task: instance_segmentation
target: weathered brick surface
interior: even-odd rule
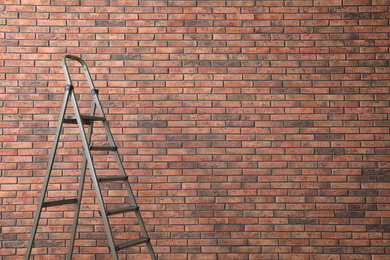
[[[22,259],[29,236],[62,102],[65,83],[60,60],[66,53],[82,57],[89,66],[125,166],[159,259],[241,260],[382,260],[390,258],[390,177],[389,89],[390,85],[389,52],[389,0],[207,0],[202,1],[148,0],[4,0],[0,8],[0,260]],[[66,127],[61,138],[48,194],[50,198],[75,196],[82,157],[77,127]],[[87,177],[75,249],[78,259],[110,259],[93,187]],[[72,205],[43,211],[33,259],[65,259],[73,213]],[[136,220],[130,215],[111,217],[116,239],[130,239],[138,236]],[[70,68],[82,112],[87,113],[90,107],[88,86],[80,69],[70,62]],[[101,185],[109,207],[128,203],[118,183]],[[117,170],[115,159],[100,151],[95,157],[98,173],[115,174]],[[135,247],[119,255],[121,259],[148,259],[145,248]],[[94,142],[103,143],[106,139],[103,129],[97,128],[93,137]]]

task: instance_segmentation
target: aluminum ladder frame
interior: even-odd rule
[[[62,59],[62,66],[66,79],[67,84],[59,119],[43,185],[34,221],[25,256],[25,260],[29,260],[41,214],[43,208],[71,204],[75,204],[75,211],[67,260],[71,260],[73,252],[75,238],[79,215],[87,163],[89,167],[92,182],[96,192],[101,215],[107,236],[110,251],[114,260],[118,260],[118,251],[132,246],[146,244],[150,256],[152,260],[156,260],[155,255],[138,207],[122,163],[111,132],[98,97],[98,92],[95,88],[86,64],[81,58],[71,55],[65,55]],[[78,191],[76,198],[45,202],[45,196],[47,189],[63,123],[77,124],[80,131],[83,146],[84,154]],[[74,60],[79,62],[83,68],[92,93],[92,105],[90,115],[81,115],[79,109],[67,65],[66,59]],[[108,217],[115,214],[125,213],[126,212],[134,212],[138,221],[142,236],[119,244],[115,244]],[[131,206],[110,210],[106,210],[99,185],[100,182],[119,182],[124,182],[131,204]],[[119,176],[101,176],[97,177],[91,153],[91,151],[109,151],[113,152],[120,172]],[[93,124],[96,120],[102,122],[107,135],[107,138],[110,146],[90,146],[91,137],[93,129]],[[69,98],[70,97],[75,115],[70,116],[65,116],[65,114]],[[85,134],[84,125],[88,125],[88,129],[87,134]],[[95,109],[97,108],[99,116],[95,116]]]

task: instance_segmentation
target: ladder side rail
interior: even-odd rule
[[[110,249],[114,260],[119,260],[116,252],[115,245],[108,218],[106,212],[103,199],[99,185],[97,179],[95,169],[87,141],[84,130],[83,121],[82,123],[81,117],[74,92],[72,92],[71,98],[76,118],[80,132],[84,149],[85,156],[87,159],[90,172],[92,180],[96,193],[101,213],[109,244]]]
[[[138,209],[135,213],[140,229],[141,229],[142,237],[147,238],[149,238],[148,234],[139,210]],[[133,207],[138,207],[133,193],[128,180],[127,178],[124,182],[127,192]],[[116,146],[115,142],[110,129],[108,125],[107,120],[106,120],[102,122],[109,142],[111,146]],[[124,168],[117,149],[114,152],[114,156],[118,166],[120,172],[122,176],[127,176],[127,175]],[[98,98],[97,95],[93,95],[93,98],[96,103],[96,106],[99,112],[100,116],[105,118],[105,115]],[[146,243],[148,251],[152,260],[156,260],[153,248],[150,241],[146,242]]]
[[[147,238],[149,238],[148,234],[146,229],[141,215],[139,210],[138,209],[135,213],[140,229],[141,229],[142,237]],[[124,184],[125,184],[126,189],[131,202],[133,207],[138,207],[133,193],[128,180],[125,180]],[[107,135],[108,140],[111,146],[116,146],[115,142],[110,129],[108,125],[107,120],[106,120],[102,122]],[[118,150],[115,150],[114,153],[115,159],[118,165],[119,170],[122,176],[127,176],[118,152]],[[100,102],[98,98],[94,93],[92,90],[93,94],[93,99],[96,103],[96,106],[100,115],[100,117],[104,117],[105,119],[105,115]],[[148,251],[152,260],[156,260],[155,255],[152,247],[150,242],[149,240],[146,244],[148,249]]]
[[[138,209],[135,213],[140,229],[141,229],[142,237],[147,238],[149,238],[148,234],[146,229],[141,215],[139,210]],[[128,179],[124,181],[124,182],[127,192],[133,207],[138,207]],[[118,166],[120,172],[122,176],[127,176],[124,167],[117,149],[114,152],[114,156]],[[103,123],[109,142],[111,146],[116,146],[115,142],[110,129],[106,120]],[[146,243],[148,251],[152,260],[156,260],[155,255],[150,241],[146,242]],[[97,102],[97,106],[99,113],[101,117],[105,117],[104,112],[99,101],[97,97],[97,95],[93,95],[94,100],[98,101]]]
[[[125,185],[128,195],[133,206],[137,207],[137,204],[133,193],[128,180],[125,180]],[[118,152],[118,150],[115,150],[114,153],[115,159],[117,163],[120,172],[122,176],[127,176]],[[106,131],[107,136],[111,146],[116,146],[112,134],[108,125],[107,121],[103,121],[103,125]],[[142,235],[143,237],[147,237],[148,239],[148,235],[139,211],[136,212],[137,219],[141,229]],[[101,112],[100,116],[104,117],[104,113],[100,105]],[[97,105],[98,109],[100,104]]]
[[[80,208],[83,190],[85,179],[87,160],[85,153],[84,153],[80,179],[79,181],[79,185],[77,198],[78,202],[75,208],[75,211],[73,224],[72,228],[71,235],[67,260],[71,260],[72,258],[73,251],[76,232],[78,223]],[[90,122],[92,123],[88,125],[88,131],[86,136],[88,145],[89,145],[91,141],[91,137],[93,130],[93,122]],[[94,101],[92,101],[91,112],[90,116],[94,116],[96,106]]]
[[[36,233],[38,226],[39,220],[41,215],[44,199],[46,194],[50,176],[54,161],[60,135],[66,110],[69,97],[72,92],[73,94],[73,88],[69,81],[69,83],[66,88],[63,103],[60,114],[51,152],[49,159],[40,197],[31,233],[25,256],[25,260],[28,260],[30,256]]]
[[[151,243],[149,239],[148,243],[147,241],[146,244],[149,254],[151,258],[151,260],[156,260],[157,258],[156,259],[155,254]]]
[[[116,146],[115,142],[110,129],[106,120],[104,121],[103,122],[103,126],[106,132],[107,137],[109,142],[111,146]],[[127,176],[118,152],[118,150],[114,150],[114,156],[118,166],[120,172],[122,176]],[[127,186],[126,184],[126,188],[128,192],[132,205],[136,207],[138,205],[137,204],[130,186],[127,181],[124,182],[128,184]],[[93,98],[96,103],[96,106],[100,115],[100,116],[105,118],[105,115],[100,103],[99,98],[98,100],[97,95],[93,95]]]
[[[148,234],[146,229],[141,215],[139,210],[138,209],[135,213],[140,229],[141,229],[142,237],[147,238],[149,238]],[[133,207],[138,207],[128,179],[127,178],[124,182],[127,192]],[[127,176],[117,149],[114,152],[114,156],[118,166],[120,172],[122,176]],[[115,147],[115,143],[112,134],[108,125],[107,121],[103,121],[103,124],[107,135],[111,145]],[[150,255],[152,260],[156,260],[155,255],[152,247],[150,242],[149,240],[146,244]],[[103,110],[102,112],[101,116],[104,116]]]
[[[140,210],[136,210],[135,213],[140,229],[141,229],[142,237],[147,238],[149,238],[146,228],[141,215]],[[134,201],[134,205],[136,206],[135,199],[133,194],[128,180],[127,179],[124,183],[127,191],[129,195],[131,201]],[[153,248],[152,248],[150,240],[146,243],[148,250],[148,251],[152,260],[156,260],[155,256]]]
[[[112,135],[111,131],[108,125],[107,120],[103,121],[103,126],[105,130],[107,135],[108,141],[109,142],[111,146],[116,146],[115,142]],[[93,99],[95,100],[96,104],[96,106],[98,110],[100,117],[104,117],[105,119],[105,114],[102,108],[100,101],[97,97],[97,95],[93,95]]]

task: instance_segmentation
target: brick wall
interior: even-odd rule
[[[242,260],[384,260],[390,257],[390,173],[389,94],[390,79],[389,58],[389,0],[277,0],[241,1],[27,0],[3,0],[0,6],[0,177],[0,260],[22,259],[27,245],[63,97],[65,82],[60,60],[66,53],[82,57],[88,64],[111,126],[145,221],[159,259]],[[83,153],[77,127],[66,127],[61,138],[48,197],[75,196]],[[93,187],[87,177],[75,252],[77,259],[110,259]],[[65,259],[73,213],[72,206],[61,206],[44,212],[33,253],[36,259]],[[88,112],[90,92],[78,67],[71,63],[70,69],[82,112]],[[131,214],[113,219],[115,235],[122,240],[139,236]],[[107,203],[120,205],[126,202],[119,184],[102,186]],[[115,159],[102,153],[94,157],[99,173],[115,173]],[[145,248],[136,247],[119,256],[123,259],[148,259]],[[105,141],[104,131],[98,128],[93,138],[96,143]]]

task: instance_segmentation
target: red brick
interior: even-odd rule
[[[64,79],[60,61],[65,52],[83,57],[89,65],[118,145],[148,229],[152,236],[158,236],[156,251],[161,259],[217,259],[217,252],[225,259],[339,259],[382,259],[388,253],[386,203],[389,188],[384,177],[389,165],[387,114],[389,86],[387,63],[388,1],[317,0],[221,1],[89,1],[37,1],[10,1],[0,9],[1,38],[0,105],[2,124],[0,128],[1,167],[0,207],[3,211],[1,225],[6,234],[4,245],[13,248],[27,239],[29,231],[22,229],[31,225],[64,92]],[[75,194],[81,157],[77,136],[78,128],[65,129],[56,160],[49,196]],[[91,219],[95,213],[83,209],[79,235],[89,240],[77,240],[79,257],[90,258],[97,244],[102,257],[108,257],[104,237],[89,238],[93,223],[98,231],[104,231],[100,221]],[[73,214],[70,206],[42,213],[49,227],[39,236],[48,239],[50,231],[71,223]],[[100,152],[95,158],[98,171],[106,169],[107,174],[115,174],[117,167],[113,159]],[[89,91],[85,82],[76,83],[81,111],[88,113]],[[118,217],[113,220],[122,238],[133,235],[123,230],[133,231],[134,217],[127,220]],[[124,203],[124,198],[118,185],[111,185],[109,190],[102,191],[110,204]],[[63,242],[59,247],[33,251],[37,258],[53,259],[54,252],[67,253]],[[84,196],[86,208],[98,210],[91,184],[87,181]],[[104,129],[95,130],[94,141],[105,141]],[[24,250],[4,251],[2,255],[16,257],[24,254]],[[64,236],[52,232],[50,238],[57,243]],[[71,76],[75,80],[85,79],[83,73]],[[71,67],[71,73],[79,73],[79,68]],[[138,258],[139,249],[130,251]]]

